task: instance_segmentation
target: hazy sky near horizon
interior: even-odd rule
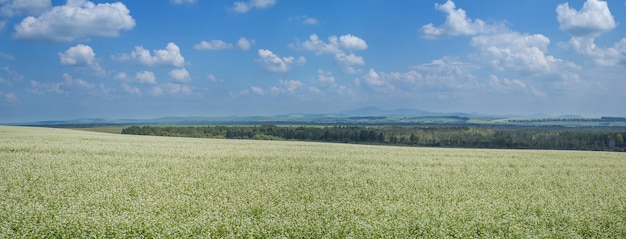
[[[101,1],[0,0],[0,122],[11,122],[84,118],[142,118],[177,116],[268,115],[286,113],[326,113],[371,106],[387,109],[412,108],[438,112],[472,112],[498,114],[577,114],[587,116],[626,116],[626,1],[573,0],[483,1],[458,0],[454,1],[301,0],[209,0]]]

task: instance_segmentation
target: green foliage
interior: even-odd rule
[[[448,126],[332,126],[323,127],[303,126],[285,126],[263,125],[261,126],[204,126],[184,127],[132,126],[122,130],[122,134],[219,138],[236,139],[263,139],[278,140],[282,139],[310,141],[356,143],[451,147],[484,148],[525,149],[552,149],[626,151],[626,145],[621,133],[613,130],[590,128],[530,127],[490,127]]]
[[[105,134],[61,129],[0,127],[0,238],[347,238],[626,238],[626,161],[623,153],[606,152],[461,149],[392,147],[289,141],[224,140]]]

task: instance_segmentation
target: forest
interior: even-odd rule
[[[379,144],[436,147],[482,148],[513,149],[545,149],[578,150],[611,151],[626,152],[626,144],[624,140],[626,129],[600,128],[537,127],[438,126],[290,126],[261,125],[257,126],[131,126],[123,129],[121,134],[185,137],[239,139],[277,140],[291,140],[369,144]]]

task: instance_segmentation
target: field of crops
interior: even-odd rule
[[[473,238],[497,237],[626,238],[626,153],[563,151],[447,149],[358,145],[283,141],[223,140],[121,135],[61,129],[0,127],[0,238],[99,238],[142,237],[178,238],[182,237],[245,238],[346,238],[440,238],[444,237]]]

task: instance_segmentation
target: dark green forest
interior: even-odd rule
[[[122,134],[184,137],[239,139],[279,140],[291,140],[350,143],[440,147],[486,148],[509,149],[547,149],[617,151],[626,152],[626,145],[624,141],[625,130],[594,128],[540,127],[509,127],[455,126],[312,126],[287,126],[262,125],[258,126],[133,126],[122,129]]]

